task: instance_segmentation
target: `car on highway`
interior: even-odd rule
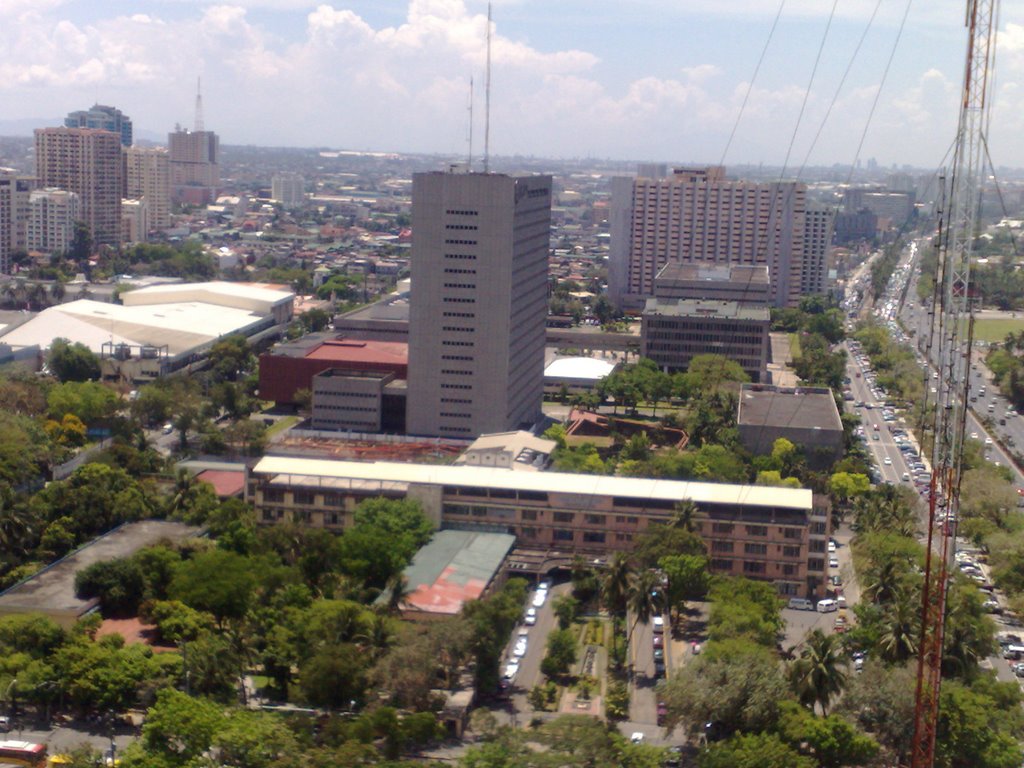
[[[887,466],[891,466],[892,464],[892,460],[890,457],[886,456],[883,460],[883,464]]]

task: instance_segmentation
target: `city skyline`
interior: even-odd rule
[[[333,4],[288,0],[237,0],[217,5],[188,0],[92,4],[1,0],[5,15],[18,19],[0,32],[9,55],[0,67],[6,121],[51,120],[95,102],[114,105],[132,117],[141,134],[165,135],[176,124],[192,126],[196,76],[202,76],[206,125],[228,143],[465,155],[467,150],[469,78],[475,77],[475,154],[483,151],[485,0],[338,0]],[[552,7],[537,0],[504,0],[494,4],[491,145],[492,154],[780,164],[784,159],[832,4],[793,0],[786,5],[733,143],[723,151],[778,6],[774,0],[697,1],[680,8],[662,0],[593,5],[567,0]],[[953,137],[965,38],[959,2],[942,0],[912,6],[860,159],[928,167],[940,165]],[[870,0],[840,1],[788,164],[793,173],[803,164],[851,164],[906,4],[884,1],[812,154],[807,154],[849,59],[876,4]],[[1024,24],[1024,1],[1004,2],[998,90],[990,144],[996,165],[1024,166],[1024,150],[1011,141],[1024,118]]]

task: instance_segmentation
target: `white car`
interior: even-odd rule
[[[525,656],[527,648],[527,643],[524,638],[516,643],[513,649],[512,656],[518,659]]]
[[[892,461],[890,457],[886,456],[883,461],[883,464],[887,466],[891,466],[892,465]]]
[[[527,610],[524,619],[524,624],[531,626],[535,625],[536,621],[536,616],[537,608],[532,607]]]
[[[829,566],[832,568],[837,568],[839,567],[839,563],[837,558],[835,557],[830,557],[829,560]]]
[[[829,541],[827,547],[829,553],[833,553],[837,550],[836,544],[834,541]]]
[[[534,596],[532,602],[532,606],[535,608],[539,608],[543,606],[546,600],[547,595],[547,591],[537,591]]]
[[[643,742],[644,738],[644,734],[641,732],[633,732],[630,737],[630,741],[634,744],[639,744]]]
[[[511,661],[506,664],[504,671],[503,677],[510,682],[513,681],[519,670],[519,661]]]
[[[652,622],[653,628],[653,632],[657,634],[663,633],[664,629],[664,620],[662,616],[658,615],[653,617]]]

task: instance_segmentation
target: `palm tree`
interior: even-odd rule
[[[24,553],[28,548],[33,535],[33,517],[26,506],[14,504],[8,493],[4,494],[0,501],[0,552],[12,554]]]
[[[877,604],[886,605],[892,602],[903,587],[906,573],[906,567],[904,563],[894,557],[889,557],[873,567],[869,574],[863,589],[863,594]]]
[[[602,602],[609,613],[616,617],[620,617],[625,613],[627,600],[630,588],[631,567],[625,554],[617,551],[610,559],[601,584]]]
[[[683,500],[676,504],[672,515],[667,524],[670,529],[681,529],[692,533],[695,529],[694,517],[698,512],[696,504],[690,500]]]
[[[406,601],[412,594],[414,590],[410,588],[408,580],[403,574],[399,573],[391,577],[385,586],[385,590],[388,594],[387,608],[389,612],[395,614],[400,613]]]
[[[647,624],[661,609],[662,604],[659,578],[653,570],[644,570],[634,576],[631,581],[627,600],[629,611],[633,613],[634,619],[628,633],[627,644],[631,641],[632,634],[638,623]]]
[[[63,283],[58,280],[51,285],[49,293],[51,298],[56,303],[60,303],[66,295],[66,289]]]
[[[373,612],[368,618],[364,629],[353,638],[363,647],[370,650],[375,657],[384,653],[394,640],[394,630],[391,619],[382,613]]]
[[[816,704],[821,707],[822,716],[826,716],[830,702],[840,694],[846,682],[847,676],[845,669],[847,663],[836,635],[827,635],[820,630],[815,630],[808,636],[799,658],[791,665],[791,681],[801,703],[813,711]]]
[[[603,604],[613,618],[613,631],[617,631],[621,626],[620,622],[624,617],[626,611],[631,579],[631,567],[625,553],[617,552],[611,557],[601,583],[601,595]]]
[[[917,653],[917,641],[919,634],[919,613],[912,592],[904,589],[896,594],[883,615],[878,645],[885,660],[898,663],[908,660]]]

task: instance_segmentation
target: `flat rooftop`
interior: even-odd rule
[[[410,315],[410,304],[407,296],[403,295],[396,297],[388,297],[379,301],[345,314],[335,319],[339,322],[350,321],[365,321],[370,320],[377,321],[408,322]]]
[[[770,310],[764,306],[756,306],[734,301],[686,300],[663,299],[651,298],[645,304],[644,314],[677,317],[756,321],[768,322],[770,318]]]
[[[326,340],[308,352],[305,357],[312,360],[342,361],[355,364],[364,363],[406,365],[408,361],[408,343],[335,338]]]
[[[843,431],[842,423],[834,397],[829,389],[812,387],[776,387],[761,385],[743,385],[740,392],[737,421],[739,425],[775,427],[780,428],[823,429]]]
[[[596,382],[611,374],[615,367],[614,363],[605,360],[586,357],[564,357],[553,360],[544,371],[544,378],[586,380]]]
[[[710,262],[682,262],[674,260],[669,260],[656,276],[656,280],[704,281],[736,282],[768,285],[769,279],[767,266],[761,265],[722,264]]]
[[[492,488],[569,494],[581,496],[591,495],[616,496],[664,501],[692,500],[696,503],[795,509],[808,511],[812,510],[812,492],[807,489],[798,489],[644,478],[632,478],[556,472],[515,472],[511,469],[466,465],[436,465],[378,461],[362,462],[356,461],[267,456],[260,460],[252,470],[253,474],[272,475],[271,482],[287,485],[363,490],[368,493],[405,492],[411,484]]]
[[[449,530],[435,532],[432,539],[416,553],[411,564],[404,571],[410,595],[403,601],[403,609],[435,614],[456,615],[464,603],[480,597],[494,578],[514,544],[516,538],[509,534],[489,533]]]
[[[176,541],[195,536],[202,529],[176,522],[149,520],[125,524],[99,537],[44,569],[36,575],[17,584],[0,594],[0,614],[31,613],[58,614],[78,617],[94,607],[96,600],[81,600],[75,596],[74,578],[78,572],[95,563],[110,559],[127,557],[142,549],[166,539]]]

